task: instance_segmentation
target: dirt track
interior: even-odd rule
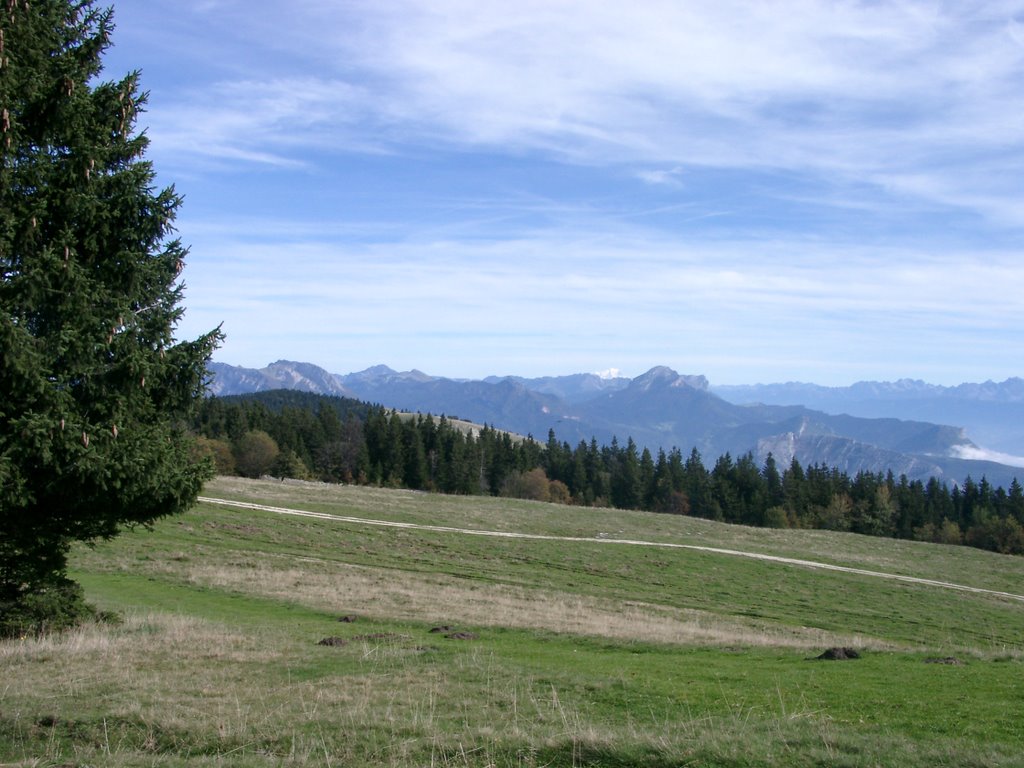
[[[353,524],[429,531],[500,538],[578,542],[640,546],[670,549],[682,549],[742,557],[794,566],[834,571],[974,593],[996,596],[1024,602],[1024,595],[968,586],[947,582],[786,557],[705,546],[626,539],[587,537],[574,537],[482,530],[378,520],[263,505],[253,503],[199,496],[198,502],[265,511],[281,514],[320,519]]]

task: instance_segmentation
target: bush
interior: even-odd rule
[[[502,485],[501,495],[506,497],[548,502],[551,500],[550,483],[543,469],[535,468],[524,473],[513,472],[508,475]]]
[[[774,506],[767,509],[764,516],[763,526],[769,528],[783,529],[790,527],[789,515],[785,507],[781,506]]]
[[[271,473],[274,477],[304,480],[309,480],[313,479],[313,475],[301,458],[296,454],[294,450],[289,449],[280,452],[271,469]]]
[[[246,433],[239,439],[235,446],[234,454],[237,470],[243,477],[258,478],[270,471],[278,457],[280,451],[278,445],[269,434],[261,430],[254,430]]]
[[[230,443],[225,440],[208,438],[202,435],[195,437],[192,454],[195,459],[208,458],[212,461],[217,473],[221,475],[233,475],[236,471],[235,460]]]
[[[964,541],[967,545],[1004,554],[1024,554],[1024,530],[1015,518],[1009,517],[1001,518],[996,515],[989,513],[979,516],[979,521],[967,531],[964,537]]]
[[[86,603],[82,589],[77,583],[59,576],[48,584],[39,587],[30,592],[21,594],[15,599],[0,599],[0,638],[34,636],[65,630],[90,620],[112,621],[113,615],[99,611]]]

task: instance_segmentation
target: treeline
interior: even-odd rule
[[[355,401],[287,390],[205,400],[195,422],[198,449],[212,456],[222,474],[263,475],[398,487],[446,493],[498,495],[579,505],[637,509],[696,516],[727,522],[766,527],[820,528],[881,536],[962,544],[1005,553],[1024,554],[1024,491],[1016,478],[1007,489],[969,478],[953,488],[934,478],[925,483],[887,474],[849,473],[817,464],[804,467],[796,460],[781,468],[770,455],[760,466],[751,454],[719,457],[709,470],[698,452],[640,450],[632,440],[600,446],[593,440],[570,446],[550,431],[546,444],[519,438],[489,427],[473,429],[444,417],[402,414]]]

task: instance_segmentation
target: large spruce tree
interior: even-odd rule
[[[114,536],[120,529],[184,510],[194,503],[208,468],[191,457],[186,415],[202,393],[207,362],[221,335],[217,329],[194,341],[178,342],[173,333],[182,313],[180,275],[186,250],[173,235],[173,221],[181,199],[172,188],[156,189],[153,167],[143,159],[148,141],[135,125],[145,98],[133,73],[116,82],[100,82],[101,58],[110,43],[112,12],[87,0],[0,0],[0,613],[16,611],[26,600],[65,585],[66,555],[72,542]]]

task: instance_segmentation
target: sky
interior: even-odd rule
[[[289,358],[346,374],[378,364],[452,377],[539,376],[614,370],[632,378],[659,364],[708,377],[712,384],[801,381],[830,385],[911,378],[947,385],[1024,375],[1024,0],[819,0],[753,1],[453,0],[114,0],[115,30],[102,77],[114,80],[137,68],[150,99],[141,118],[160,185],[173,184],[184,198],[177,233],[190,248],[180,338],[193,338],[221,323],[227,339],[213,359],[250,368]]]

